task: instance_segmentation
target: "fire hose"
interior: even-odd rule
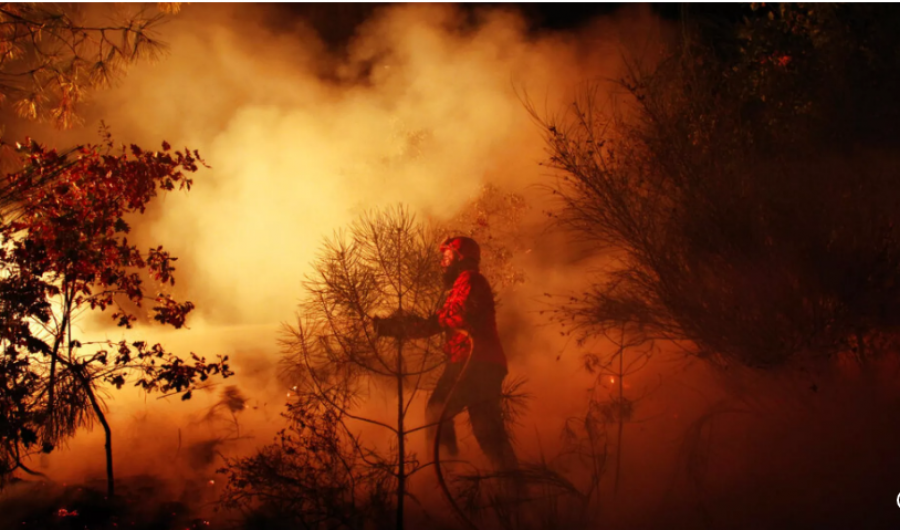
[[[470,365],[474,346],[474,338],[466,330],[458,329],[456,331],[466,336],[470,343],[469,353],[463,366],[452,385],[443,404],[436,428],[433,446],[433,463],[440,488],[446,501],[449,505],[454,515],[463,526],[469,530],[479,530],[477,526],[465,513],[454,498],[448,487],[441,467],[440,452],[441,432],[445,422],[453,418],[447,418],[448,407],[461,381],[465,376]],[[380,319],[375,317],[373,318],[377,323]]]
[[[468,517],[455,500],[448,487],[441,467],[440,454],[440,448],[441,432],[444,424],[447,420],[446,416],[448,407],[457,389],[460,382],[464,377],[469,367],[474,349],[474,339],[469,333],[464,330],[456,330],[468,337],[470,345],[469,353],[461,369],[449,391],[443,405],[437,424],[433,446],[433,456],[436,475],[442,492],[446,500],[454,514],[462,525],[470,530],[478,530],[478,528],[472,520]]]

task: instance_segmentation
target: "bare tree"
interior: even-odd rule
[[[226,475],[227,485],[221,500],[224,507],[241,511],[249,528],[363,528],[375,521],[389,521],[392,517],[391,508],[393,495],[392,482],[395,478],[386,465],[370,465],[371,458],[378,458],[362,449],[356,436],[343,427],[345,420],[337,409],[321,402],[316,403],[300,399],[291,405],[289,414],[291,425],[281,432],[276,443],[265,446],[248,458],[228,460],[219,472]]]
[[[423,427],[410,427],[407,417],[411,404],[427,382],[429,374],[441,366],[445,360],[436,340],[383,339],[376,336],[372,316],[380,314],[430,314],[438,305],[442,292],[438,265],[436,237],[421,226],[407,210],[399,208],[365,215],[346,232],[327,242],[323,253],[315,264],[315,274],[306,284],[308,298],[301,305],[298,325],[289,329],[291,336],[285,343],[289,353],[285,372],[296,396],[295,414],[314,406],[329,410],[360,458],[393,478],[396,492],[396,526],[402,528],[408,477],[423,467],[407,450],[406,437]],[[358,406],[370,393],[386,391],[397,400],[393,419],[376,419],[359,413]],[[393,442],[391,451],[387,453],[365,443],[355,431],[360,423],[376,426],[389,432]]]
[[[378,337],[373,317],[399,313],[411,319],[434,313],[443,299],[438,242],[446,235],[419,222],[403,207],[366,213],[347,230],[326,241],[311,277],[305,282],[306,294],[300,305],[297,325],[288,328],[282,379],[290,391],[287,434],[252,458],[230,462],[225,471],[230,476],[226,505],[247,510],[254,517],[290,511],[289,519],[302,526],[357,527],[364,520],[377,520],[383,526],[403,527],[406,500],[417,498],[407,487],[409,477],[427,468],[441,471],[439,478],[455,510],[462,510],[456,499],[470,500],[468,513],[456,512],[467,527],[473,524],[470,518],[490,507],[500,515],[519,509],[508,499],[496,499],[499,483],[513,479],[514,470],[499,473],[482,471],[465,461],[421,461],[408,449],[407,437],[436,424],[409,421],[409,410],[417,396],[432,388],[446,359],[439,336],[409,339]],[[522,404],[521,378],[505,384],[503,410],[506,421],[513,421]],[[381,416],[366,406],[375,398],[387,396],[396,402],[396,409]],[[319,486],[336,495],[321,505],[310,504],[308,500]],[[385,431],[390,444],[379,443],[372,429]],[[329,457],[329,466],[312,465],[309,461]],[[348,514],[345,520],[333,516],[335,512]],[[294,477],[290,482],[279,477]]]

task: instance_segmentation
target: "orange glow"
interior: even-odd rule
[[[195,145],[212,168],[198,172],[191,193],[166,196],[133,231],[135,243],[159,242],[177,256],[177,296],[197,303],[186,330],[175,332],[139,326],[141,335],[177,350],[206,356],[229,355],[237,375],[223,384],[199,391],[187,403],[123,390],[109,400],[118,477],[144,472],[183,480],[187,459],[200,484],[211,463],[199,457],[219,450],[228,455],[248,454],[283,428],[283,403],[297,388],[285,393],[277,378],[280,324],[292,321],[304,279],[324,237],[354,220],[361,211],[402,202],[422,218],[450,219],[476,197],[484,183],[525,196],[531,212],[523,224],[531,248],[515,258],[530,282],[503,294],[498,319],[509,355],[511,374],[528,376],[528,391],[536,396],[518,443],[525,458],[552,448],[566,418],[579,414],[585,405],[583,391],[596,380],[578,373],[579,355],[550,328],[537,325],[535,293],[564,291],[580,284],[592,264],[585,260],[574,266],[564,238],[546,236],[542,212],[548,199],[535,185],[546,183],[543,139],[522,104],[523,94],[537,102],[538,111],[563,109],[584,87],[584,80],[619,78],[623,48],[637,44],[646,55],[648,42],[659,42],[662,27],[645,6],[631,6],[614,18],[599,19],[573,34],[531,34],[522,18],[509,9],[483,9],[474,25],[450,5],[390,5],[360,28],[346,55],[330,56],[315,34],[303,27],[289,33],[270,33],[259,19],[263,5],[185,5],[183,11],[160,30],[172,53],[156,64],[136,64],[119,86],[101,94],[85,118],[90,125],[104,118],[118,141],[152,144],[163,137],[173,145]],[[98,429],[78,436],[67,449],[48,454],[46,471],[78,481],[103,473],[102,433]],[[248,396],[248,407],[230,418],[217,404],[224,386],[235,384]],[[102,318],[78,323],[87,340],[128,338]],[[34,137],[60,137],[63,145],[96,139],[93,126],[80,133],[34,133]],[[375,418],[391,408],[375,397],[363,411]],[[424,434],[411,436],[410,446],[421,455],[426,454]],[[423,418],[424,397],[411,408],[411,421]],[[222,438],[229,441],[203,454],[204,444]],[[546,352],[570,348],[560,363]]]

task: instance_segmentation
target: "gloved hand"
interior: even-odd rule
[[[376,334],[380,337],[393,337],[397,338],[401,336],[402,332],[402,327],[396,316],[392,316],[384,318],[378,317],[373,317],[373,323]]]
[[[418,315],[407,313],[396,312],[387,318],[373,317],[373,322],[376,334],[383,337],[405,338],[418,326],[422,326],[425,320]]]

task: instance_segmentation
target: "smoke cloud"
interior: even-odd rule
[[[99,96],[94,114],[106,120],[117,137],[146,145],[162,140],[199,149],[214,169],[198,174],[196,187],[190,194],[169,196],[147,234],[165,243],[182,259],[182,286],[210,324],[257,324],[283,321],[291,316],[302,280],[323,238],[367,209],[403,202],[414,211],[443,218],[453,216],[487,181],[517,192],[540,180],[541,139],[516,92],[526,90],[552,109],[562,105],[585,80],[617,77],[620,26],[608,22],[590,31],[597,45],[589,48],[573,37],[527,35],[524,21],[512,10],[479,10],[469,16],[450,6],[399,6],[381,10],[359,27],[345,54],[328,52],[313,30],[301,22],[276,34],[266,26],[263,6],[189,6],[165,28],[162,38],[171,45],[171,55],[156,65],[135,67],[118,89]],[[650,39],[654,28],[649,14],[637,9],[621,25]]]
[[[63,134],[32,126],[32,136],[64,146],[95,139],[92,127],[103,118],[118,141],[153,148],[161,140],[198,150],[212,167],[196,174],[193,191],[166,195],[135,227],[139,240],[162,244],[179,257],[176,295],[198,304],[187,329],[172,333],[142,326],[136,331],[177,351],[230,355],[237,376],[187,402],[118,392],[109,401],[115,433],[116,461],[119,474],[152,473],[179,478],[177,466],[268,443],[282,424],[279,418],[288,390],[277,383],[278,335],[282,322],[291,322],[304,280],[323,240],[368,209],[403,203],[422,216],[448,220],[474,199],[485,183],[526,197],[529,208],[523,227],[529,251],[513,258],[528,280],[514,290],[502,292],[499,319],[514,375],[527,375],[534,400],[518,431],[518,450],[525,459],[555,452],[565,418],[583,413],[592,376],[580,369],[582,351],[538,314],[546,305],[543,293],[578,291],[600,262],[581,259],[569,236],[548,230],[542,212],[553,205],[540,186],[547,183],[542,136],[522,102],[526,96],[540,112],[558,113],[591,84],[600,86],[600,101],[612,96],[626,56],[651,61],[672,32],[644,6],[630,6],[572,32],[536,32],[514,8],[461,8],[444,5],[406,5],[375,8],[344,47],[323,41],[306,19],[285,17],[285,10],[262,5],[188,5],[160,31],[171,52],[156,64],[137,64],[117,88],[99,93],[86,113],[87,129]],[[698,366],[659,363],[629,379],[629,391],[637,403],[636,423],[627,426],[617,523],[624,525],[659,516],[644,509],[649,501],[700,525],[704,506],[682,503],[702,487],[746,488],[745,476],[766,456],[751,443],[774,437],[801,414],[775,397],[767,404],[782,424],[756,416],[749,423],[739,403],[753,391],[735,397],[716,383],[722,376]],[[47,457],[45,471],[74,479],[103,473],[101,432],[77,437],[69,448]],[[229,432],[228,413],[212,419],[207,412],[219,401],[221,388],[234,383],[247,398],[236,440],[203,446]],[[80,322],[84,333],[117,341],[124,337],[104,319]],[[716,482],[689,481],[699,470],[671,464],[703,461],[717,468]],[[697,453],[697,448],[721,440],[709,432],[707,417],[720,421],[730,447]],[[773,397],[785,394],[774,382],[765,389]],[[599,353],[615,347],[602,342],[588,346]],[[811,422],[808,428],[823,432],[826,424]],[[790,441],[782,441],[782,454],[790,454]],[[214,480],[211,464],[203,478]],[[478,453],[470,438],[463,445]]]
[[[171,52],[155,64],[139,63],[116,88],[97,93],[85,113],[86,128],[68,133],[27,124],[21,128],[35,137],[62,146],[97,140],[93,127],[103,119],[117,141],[152,148],[162,140],[199,150],[211,167],[198,173],[190,193],[170,193],[135,224],[137,240],[166,246],[179,260],[175,294],[198,305],[186,331],[170,332],[142,326],[135,331],[180,353],[229,354],[237,374],[231,381],[248,396],[248,408],[240,414],[243,434],[253,433],[247,447],[268,442],[280,424],[277,417],[288,391],[276,383],[280,323],[291,322],[304,279],[322,241],[366,210],[403,202],[422,217],[449,219],[475,198],[485,183],[527,197],[529,209],[524,228],[531,252],[515,258],[530,280],[513,292],[504,293],[500,319],[515,374],[531,374],[531,392],[539,397],[526,430],[538,425],[545,444],[556,439],[563,420],[584,406],[581,393],[561,394],[558,386],[578,373],[579,354],[548,327],[534,328],[541,293],[575,288],[587,264],[574,264],[563,235],[547,233],[542,212],[548,207],[546,194],[535,186],[545,184],[543,138],[523,104],[528,97],[539,111],[557,112],[589,85],[620,77],[623,56],[651,55],[664,41],[667,29],[646,7],[634,6],[588,24],[578,33],[536,32],[514,8],[461,8],[443,5],[405,5],[374,9],[343,48],[324,42],[304,17],[284,18],[285,10],[259,5],[188,5],[159,31]],[[202,419],[219,397],[216,387],[187,402],[119,392],[109,401],[114,430],[118,473],[161,472],[187,445],[216,436]],[[45,458],[46,470],[75,476],[103,473],[100,432],[74,439],[69,450]],[[120,340],[127,337],[104,318],[81,321],[81,331],[98,339]],[[530,435],[519,438],[522,451],[538,450]],[[76,467],[65,454],[87,454]],[[152,442],[136,442],[154,431]],[[586,387],[591,377],[580,374]]]

